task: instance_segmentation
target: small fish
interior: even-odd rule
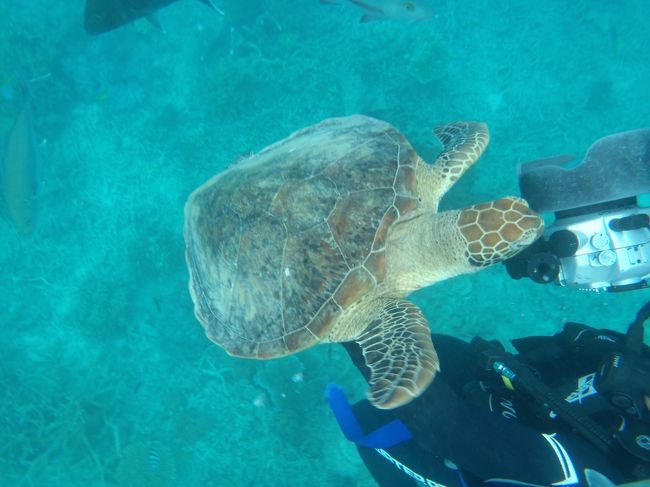
[[[152,471],[156,471],[160,469],[160,455],[157,448],[153,446],[148,449],[147,455],[147,462],[149,467]]]
[[[37,211],[37,203],[38,175],[37,146],[35,140],[32,121],[30,97],[27,89],[25,89],[26,94],[19,113],[8,137],[2,168],[2,193],[5,205],[11,219],[21,234],[26,236],[32,234],[36,223]]]
[[[84,18],[84,25],[87,32],[92,35],[104,33],[118,28],[141,18],[145,18],[150,21],[153,25],[158,27],[160,26],[154,14],[159,10],[171,4],[176,2],[176,0],[86,0]],[[198,0],[206,5],[223,15],[223,13],[216,5],[213,0]]]
[[[427,20],[433,17],[434,13],[424,0],[347,0],[365,10],[367,12],[361,17],[360,22],[364,23],[387,18],[408,22],[413,22]],[[324,4],[340,4],[343,0],[319,0]]]
[[[257,407],[258,408],[264,408],[268,406],[269,405],[269,401],[268,396],[264,393],[259,393],[252,401],[253,406]]]

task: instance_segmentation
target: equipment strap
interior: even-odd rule
[[[335,384],[328,384],[326,388],[326,396],[333,412],[342,431],[348,440],[365,447],[386,449],[408,440],[412,438],[412,434],[400,420],[396,419],[384,425],[372,432],[366,435],[363,431],[343,390]]]

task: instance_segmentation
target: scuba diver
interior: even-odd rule
[[[433,335],[442,369],[428,389],[408,404],[392,410],[380,410],[364,399],[351,406],[339,386],[328,385],[327,398],[345,437],[356,443],[360,456],[379,485],[395,487],[420,485],[442,487],[473,487],[487,485],[572,486],[609,487],[626,483],[650,487],[650,348],[643,343],[644,323],[650,316],[650,301],[640,309],[625,334],[571,322],[554,336],[533,336],[510,341],[517,353],[510,353],[497,341],[475,337],[470,343],[446,335]],[[555,220],[541,239],[505,264],[511,277],[600,292],[612,292],[646,288],[650,271],[650,227],[647,209],[639,207],[638,195],[650,192],[650,128],[607,136],[594,143],[578,166],[568,169],[562,166],[574,157],[562,156],[519,165],[519,189],[535,211],[555,213]],[[367,381],[370,376],[361,349],[354,341],[342,344]]]
[[[561,333],[547,337],[530,337],[511,341],[518,354],[510,354],[497,342],[476,338],[469,343],[450,336],[433,335],[443,369],[423,394],[406,405],[393,410],[379,410],[364,399],[348,409],[341,391],[332,385],[328,391],[329,399],[346,436],[356,442],[360,456],[379,485],[395,487],[420,485],[471,487],[481,485],[579,485],[604,486],[650,478],[650,349],[642,343],[643,322],[650,314],[649,302],[640,312],[627,335],[608,330],[599,330],[577,323],[567,323]],[[354,341],[342,344],[367,381],[370,377],[360,349]],[[607,478],[612,484],[593,483],[599,474]],[[348,427],[357,420],[360,430]]]

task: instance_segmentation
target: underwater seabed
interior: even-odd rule
[[[3,486],[135,486],[344,485],[365,487],[374,485],[352,446],[341,434],[324,398],[325,384],[337,381],[354,400],[363,397],[366,387],[339,345],[324,345],[285,359],[261,362],[231,358],[210,342],[193,316],[183,252],[183,203],[191,190],[235,159],[329,116],[363,113],[394,123],[429,160],[438,152],[430,130],[433,125],[459,119],[486,120],[493,139],[485,155],[452,190],[442,204],[448,209],[517,192],[515,164],[561,153],[583,154],[593,141],[609,133],[648,126],[650,64],[646,62],[648,42],[642,21],[650,15],[647,1],[627,1],[625,9],[599,2],[479,2],[470,7],[442,2],[433,21],[413,25],[387,21],[359,24],[357,9],[319,5],[319,1],[261,0],[222,1],[223,17],[194,2],[179,2],[159,12],[164,34],[143,21],[95,38],[82,30],[83,1],[35,3],[3,2],[0,10],[0,74],[0,133],[7,134],[15,119],[20,78],[52,74],[31,88],[40,163],[37,226],[31,237],[21,237],[3,212],[0,222],[0,472]],[[470,337],[500,338],[556,332],[567,319],[622,330],[650,295],[647,291],[602,296],[509,279],[503,267],[437,284],[414,295],[435,331]]]

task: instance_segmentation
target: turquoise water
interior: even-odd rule
[[[436,2],[437,17],[426,23],[410,24],[388,21],[359,24],[360,10],[350,5],[326,6],[315,0],[222,0],[223,17],[196,2],[180,1],[158,13],[164,33],[143,21],[98,37],[89,37],[82,29],[83,1],[1,2],[0,8],[0,134],[8,133],[17,114],[19,79],[50,75],[30,87],[41,163],[38,224],[32,237],[20,236],[5,213],[0,220],[0,484],[10,486],[87,486],[374,485],[352,447],[343,439],[324,399],[324,387],[331,380],[343,385],[354,399],[363,397],[365,387],[339,346],[321,346],[281,360],[262,362],[232,359],[206,339],[192,312],[183,253],[183,204],[190,191],[239,157],[258,150],[295,130],[331,116],[365,113],[394,123],[424,156],[431,161],[439,149],[431,134],[432,126],[459,119],[484,120],[491,126],[492,142],[486,153],[444,199],[445,209],[517,193],[515,163],[562,153],[584,154],[591,142],[606,134],[650,125],[650,36],[647,29],[650,3],[643,0],[617,2]],[[615,295],[598,295],[510,280],[501,265],[476,275],[459,277],[420,292],[415,296],[435,330],[469,338],[475,334],[498,338],[555,332],[569,319],[622,329],[649,295],[647,290]]]

